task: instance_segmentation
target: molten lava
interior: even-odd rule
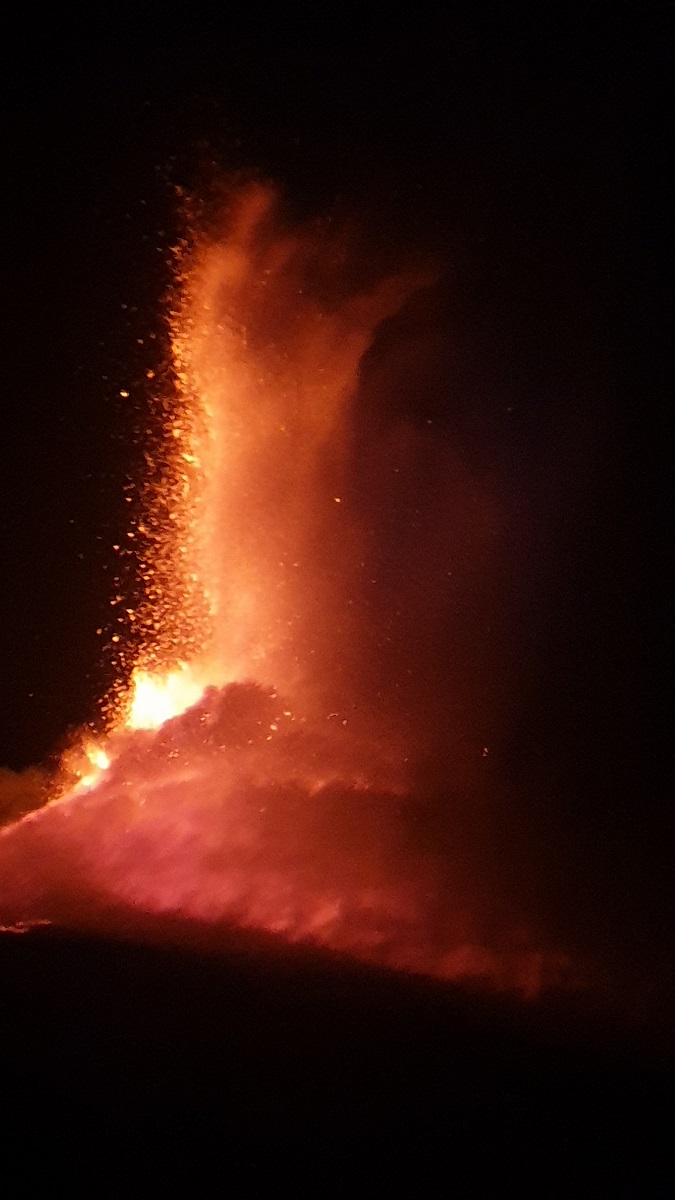
[[[129,729],[155,729],[161,727],[165,722],[182,713],[196,704],[203,694],[204,686],[195,678],[187,664],[181,662],[176,669],[164,675],[155,675],[143,670],[136,671],[132,678],[132,689],[126,723]]]
[[[376,579],[368,514],[359,501],[352,452],[360,365],[380,326],[433,280],[429,269],[402,270],[383,279],[361,259],[348,233],[329,224],[290,228],[272,189],[255,185],[236,192],[210,233],[193,231],[177,251],[177,282],[169,302],[175,390],[154,400],[163,417],[162,436],[147,448],[143,507],[129,531],[143,592],[140,604],[116,594],[117,638],[128,647],[128,687],[119,689],[110,732],[100,744],[85,742],[65,767],[71,784],[49,804],[5,828],[0,839],[0,917],[14,929],[42,920],[129,929],[144,914],[167,914],[217,927],[232,922],[311,941],[396,967],[454,978],[473,976],[531,993],[566,976],[570,967],[564,956],[539,953],[515,920],[503,919],[498,929],[462,866],[420,841],[407,795],[415,749],[381,719],[383,701],[373,693],[362,636]]]

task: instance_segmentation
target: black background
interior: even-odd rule
[[[113,543],[124,528],[123,484],[138,460],[146,371],[161,359],[158,307],[169,280],[167,249],[178,228],[171,183],[193,185],[210,156],[230,167],[251,167],[282,182],[300,217],[336,202],[372,213],[380,207],[393,232],[454,261],[451,325],[479,329],[490,350],[485,388],[465,364],[463,391],[451,408],[441,392],[420,400],[480,458],[487,428],[531,477],[541,447],[580,420],[592,465],[587,488],[570,517],[558,522],[545,585],[521,601],[531,616],[529,697],[512,754],[555,774],[562,799],[546,818],[547,834],[589,879],[594,859],[606,857],[605,874],[623,873],[621,919],[634,925],[629,936],[663,964],[671,893],[667,850],[673,829],[664,786],[664,724],[660,716],[665,617],[660,564],[664,534],[663,476],[669,320],[665,234],[667,23],[661,9],[580,20],[572,12],[492,17],[475,9],[377,20],[328,18],[316,11],[309,21],[288,15],[194,20],[174,30],[120,20],[101,30],[42,28],[7,50],[3,84],[2,563],[2,764],[18,770],[59,750],[68,729],[96,716],[96,699],[111,680],[95,630],[107,620]],[[518,417],[494,434],[508,393]]]

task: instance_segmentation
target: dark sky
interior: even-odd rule
[[[583,427],[591,481],[571,518],[558,522],[550,574],[521,604],[531,628],[529,698],[518,752],[553,758],[566,779],[586,781],[571,804],[577,826],[594,825],[593,846],[618,818],[629,841],[648,814],[647,854],[655,862],[668,823],[655,776],[660,754],[659,687],[664,608],[658,577],[668,316],[663,224],[667,151],[663,114],[669,68],[664,22],[650,13],[580,24],[562,15],[483,17],[412,16],[358,28],[344,19],[244,18],[175,30],[110,27],[104,38],[47,29],[7,49],[3,78],[3,501],[0,517],[2,579],[0,764],[19,769],[58,750],[68,729],[96,715],[95,700],[109,680],[95,630],[107,618],[113,565],[109,548],[124,527],[124,479],[135,470],[143,411],[142,376],[158,362],[159,301],[167,282],[166,250],[177,227],[170,182],[194,185],[209,158],[279,179],[299,217],[338,204],[380,219],[394,241],[439,254],[452,267],[440,303],[465,352],[452,412],[430,374],[424,401],[475,461],[484,462],[497,436],[500,451],[532,482],[542,448]],[[496,436],[493,419],[507,394],[517,400],[518,421]],[[590,793],[601,798],[594,813],[585,811]]]

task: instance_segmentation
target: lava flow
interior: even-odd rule
[[[63,765],[68,781],[46,805],[5,826],[0,839],[0,919],[15,930],[40,921],[132,931],[147,915],[223,929],[237,924],[325,946],[387,965],[453,979],[471,977],[531,994],[570,975],[565,955],[539,952],[514,913],[495,920],[482,880],[470,878],[461,853],[445,854],[419,834],[412,780],[418,746],[381,682],[376,661],[390,639],[372,637],[373,612],[384,630],[400,615],[407,588],[373,606],[379,563],[362,480],[355,465],[359,371],[380,327],[434,281],[427,267],[379,273],[362,258],[354,234],[327,223],[289,228],[273,189],[253,184],[237,191],[208,233],[191,235],[177,251],[177,278],[170,304],[174,391],[155,402],[164,414],[162,436],[148,448],[142,511],[130,531],[144,597],[137,606],[116,595],[116,641],[126,647],[128,684],[113,699],[109,732],[99,743],[84,740]],[[404,456],[412,438],[400,423],[372,456]]]

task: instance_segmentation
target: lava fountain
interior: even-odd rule
[[[256,184],[234,190],[207,232],[193,232],[177,249],[176,281],[170,300],[173,390],[154,401],[162,415],[162,435],[149,447],[142,508],[129,531],[143,598],[136,606],[117,593],[115,638],[128,669],[112,705],[108,733],[98,743],[85,737],[63,765],[67,781],[45,806],[4,827],[0,839],[0,920],[14,930],[41,921],[134,933],[149,919],[217,932],[239,925],[311,942],[391,966],[454,979],[471,977],[531,994],[570,975],[566,956],[538,950],[515,914],[496,925],[462,867],[416,837],[410,771],[417,748],[396,723],[393,705],[375,694],[363,638],[374,575],[367,546],[373,535],[354,478],[355,403],[361,365],[379,327],[431,284],[435,273],[425,265],[383,274],[361,258],[355,233],[330,222],[290,225],[274,189]]]

